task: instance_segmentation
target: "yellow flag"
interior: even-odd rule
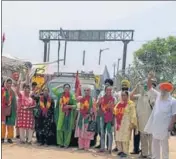
[[[45,74],[45,73],[47,69],[47,65],[37,65],[35,68],[37,69],[36,73],[39,74]]]
[[[45,83],[45,79],[43,75],[40,74],[45,74],[45,73],[47,70],[47,65],[41,65],[43,64],[39,65],[36,65],[35,68],[37,69],[36,72],[36,76],[33,76],[32,78],[32,82],[36,82],[37,83],[37,87],[40,88],[41,88],[41,86]]]
[[[100,86],[100,76],[99,75],[95,75],[95,78],[96,88],[99,88]]]
[[[45,78],[42,76],[33,76],[32,78],[32,82],[36,82],[37,83],[37,87],[40,88],[41,88],[41,87],[44,83],[45,82]]]

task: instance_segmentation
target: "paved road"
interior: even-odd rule
[[[33,158],[38,159],[80,159],[78,158],[87,159],[117,159],[117,158],[114,153],[112,156],[111,156],[107,154],[103,154],[101,155],[96,153],[95,150],[91,150],[90,152],[81,152],[71,148],[66,150],[61,149],[54,147],[42,147],[35,145],[31,146],[27,145],[21,145],[17,143],[15,143],[11,145],[7,144],[3,144],[2,147],[2,159],[29,159]],[[176,137],[172,137],[170,140],[170,159],[176,159]],[[136,156],[132,156],[130,157],[135,159],[138,157]]]

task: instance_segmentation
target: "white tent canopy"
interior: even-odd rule
[[[10,77],[12,72],[15,70],[22,72],[24,71],[25,68],[26,70],[26,62],[29,62],[26,60],[22,60],[18,58],[14,57],[9,54],[4,54],[6,55],[2,55],[2,75],[5,77]]]
[[[2,67],[9,66],[13,66],[14,67],[20,65],[24,65],[24,63],[25,61],[19,59],[8,54],[4,55],[2,55]]]

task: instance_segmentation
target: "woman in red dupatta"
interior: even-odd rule
[[[90,147],[90,143],[94,138],[94,136],[95,132],[92,132],[88,131],[89,120],[95,120],[95,109],[93,107],[93,98],[91,96],[91,89],[87,87],[87,88],[84,89],[85,95],[85,96],[78,99],[78,102],[80,102],[80,105],[79,114],[77,118],[77,121],[75,133],[75,137],[78,138],[78,145],[80,150],[85,149],[83,150],[88,150]]]
[[[100,143],[101,147],[100,152],[104,152],[105,150],[105,137],[107,133],[108,141],[108,150],[110,154],[112,150],[113,134],[112,136],[113,129],[112,131],[114,117],[113,116],[113,111],[115,104],[115,100],[113,96],[112,95],[112,88],[111,86],[107,86],[105,89],[105,95],[98,101],[98,105],[100,105],[100,127],[101,145]]]

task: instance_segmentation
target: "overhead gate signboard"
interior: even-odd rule
[[[95,42],[100,41],[121,41],[125,40],[128,41],[132,41],[133,39],[133,34],[134,30],[40,30],[39,33],[39,39],[42,40],[59,40],[76,41],[90,41]]]

